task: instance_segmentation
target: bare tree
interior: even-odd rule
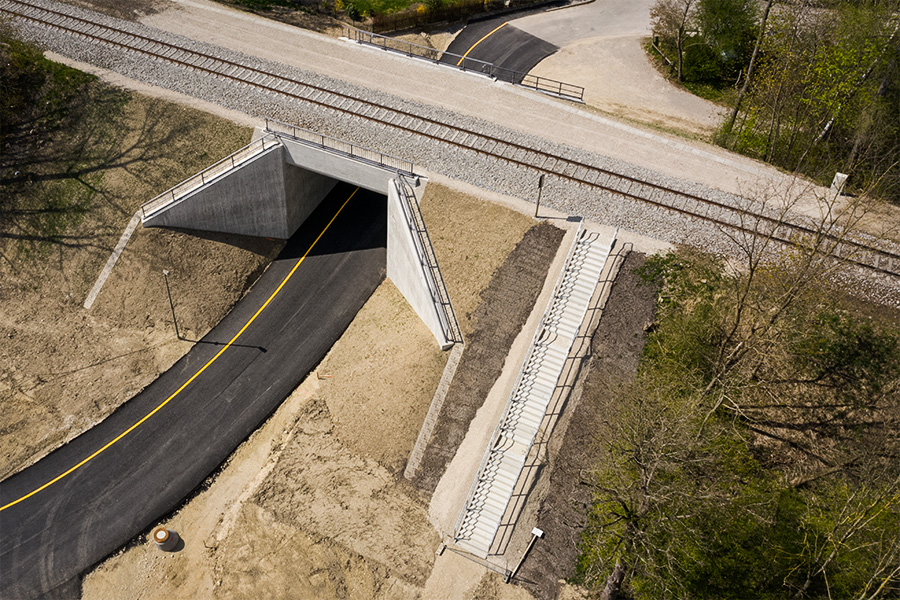
[[[726,136],[732,131],[743,100],[747,93],[751,80],[753,76],[759,51],[763,41],[771,8],[775,0],[767,0],[760,23],[757,36],[741,89],[737,97],[725,129]]]

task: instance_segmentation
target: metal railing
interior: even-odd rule
[[[178,199],[199,188],[223,174],[235,168],[268,149],[280,143],[274,135],[266,135],[185,180],[140,206],[142,221],[177,201]]]
[[[469,505],[480,481],[486,465],[494,455],[494,450],[501,432],[504,427],[525,374],[526,370],[530,365],[541,338],[545,331],[545,323],[556,302],[556,296],[564,279],[571,260],[578,246],[585,223],[584,218],[581,218],[574,240],[568,252],[563,268],[559,274],[555,283],[550,303],[545,310],[532,338],[527,355],[520,368],[516,378],[515,383],[505,405],[501,418],[492,433],[489,444],[469,491],[466,502],[454,529],[454,541],[460,541],[456,536],[468,514],[475,511],[476,507]]]
[[[419,243],[415,244],[420,263],[426,271],[426,280],[432,300],[441,309],[438,314],[442,329],[448,340],[453,343],[463,343],[463,337],[444,282],[417,200],[411,187],[401,174],[395,181],[407,222],[411,232],[417,237]]]
[[[414,176],[414,166],[412,162],[376,151],[284,122],[267,118],[265,122],[267,132],[280,136],[287,136],[294,140],[308,143],[322,149],[403,174]]]
[[[416,58],[428,60],[437,64],[442,64],[466,71],[480,73],[492,78],[578,102],[583,102],[584,88],[556,80],[531,75],[521,72],[497,66],[492,63],[411,43],[348,26],[342,25],[342,36],[358,43],[370,45]]]

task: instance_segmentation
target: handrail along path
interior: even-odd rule
[[[496,159],[542,174],[550,175],[598,190],[713,224],[734,231],[758,235],[761,229],[775,241],[790,247],[803,247],[802,239],[811,237],[827,240],[835,245],[835,258],[872,271],[900,278],[900,250],[877,246],[828,232],[821,232],[803,223],[793,222],[618,173],[574,159],[564,157],[457,125],[307,82],[296,81],[282,75],[148,37],[97,23],[56,10],[44,8],[23,0],[0,0],[0,12],[95,41],[139,53],[193,70],[284,96],[291,99],[359,118],[397,130]],[[743,225],[748,221],[758,224],[756,228]]]

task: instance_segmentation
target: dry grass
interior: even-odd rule
[[[125,167],[103,171],[101,190],[82,222],[70,233],[94,236],[92,245],[54,246],[33,256],[0,264],[0,334],[5,342],[0,347],[0,361],[9,366],[0,375],[0,478],[22,468],[105,417],[179,358],[191,345],[176,340],[160,271],[169,268],[179,319],[189,337],[200,335],[219,321],[277,249],[271,242],[220,238],[216,241],[170,232],[139,229],[90,312],[81,305],[134,211],[141,203],[248,142],[251,131],[207,114],[135,95],[125,108],[129,133],[121,142],[128,148],[142,135],[152,148],[151,154]],[[165,144],[153,145],[153,139],[167,140]]]

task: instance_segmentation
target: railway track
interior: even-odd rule
[[[787,222],[779,218],[617,173],[579,161],[558,156],[514,142],[313,84],[297,81],[261,68],[252,67],[150,37],[95,23],[59,10],[45,8],[23,0],[0,0],[0,12],[76,36],[193,70],[351,116],[499,160],[543,174],[552,176],[716,225],[737,232],[766,235],[785,245],[799,247],[815,240],[840,260],[900,279],[900,250],[880,247],[830,231],[822,231],[802,222]]]

